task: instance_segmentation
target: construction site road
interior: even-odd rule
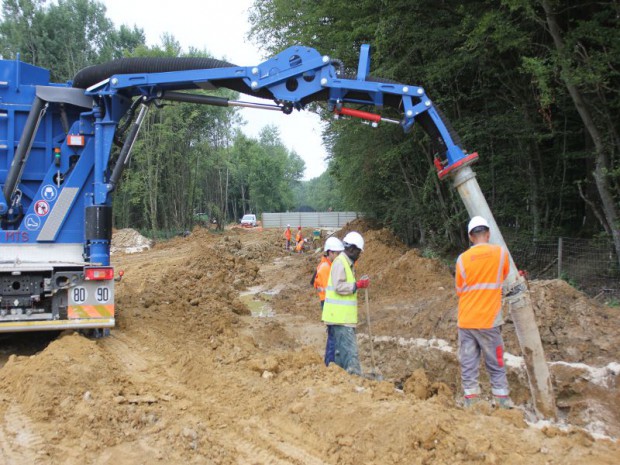
[[[369,299],[375,357],[383,382],[349,375],[336,366],[325,367],[322,361],[325,338],[318,299],[309,282],[320,255],[313,253],[291,254],[283,249],[282,231],[252,229],[215,232],[202,229],[129,255],[118,244],[112,263],[126,274],[116,287],[117,325],[108,337],[94,340],[77,333],[11,335],[0,341],[0,464],[343,464],[618,464],[620,456],[620,409],[618,309],[602,306],[561,281],[531,282],[531,290],[543,342],[551,368],[559,411],[558,421],[536,421],[529,407],[529,392],[510,321],[505,325],[506,358],[515,410],[498,410],[485,400],[469,410],[460,406],[460,380],[456,357],[455,298],[449,266],[406,247],[386,230],[372,230],[361,221],[347,227],[363,233],[367,243],[356,273],[370,275]],[[361,323],[357,333],[363,370],[370,373],[370,341]],[[360,300],[360,321],[365,321],[363,299]],[[488,395],[488,379],[482,378],[483,391]]]

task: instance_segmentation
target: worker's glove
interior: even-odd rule
[[[369,278],[362,278],[356,282],[356,289],[361,289],[368,288],[369,286],[370,281]]]

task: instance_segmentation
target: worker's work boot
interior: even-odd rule
[[[476,394],[471,394],[473,395],[465,395],[464,398],[464,402],[463,404],[465,408],[469,408],[476,404],[480,401],[480,397]]]
[[[494,396],[494,402],[496,407],[500,409],[510,409],[514,408],[514,404],[511,399],[507,396]]]

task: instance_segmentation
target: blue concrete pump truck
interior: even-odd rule
[[[128,163],[132,146],[151,105],[167,101],[223,106],[239,106],[290,113],[320,101],[334,117],[359,118],[373,126],[392,123],[409,132],[416,122],[428,133],[439,178],[451,178],[471,216],[481,215],[490,222],[493,242],[506,246],[470,166],[479,156],[464,152],[459,139],[422,87],[393,82],[370,76],[370,46],[362,45],[357,73],[348,76],[343,63],[304,46],[294,46],[257,65],[246,67],[208,58],[127,58],[85,68],[66,84],[49,83],[49,71],[20,61],[0,60],[0,269],[0,332],[75,329],[102,329],[114,327],[114,271],[109,259],[112,228],[112,195]],[[554,406],[549,376],[526,286],[511,258],[511,272],[505,288],[520,343],[526,356],[535,409],[549,417]],[[228,88],[269,102],[231,100],[208,93],[216,88]]]

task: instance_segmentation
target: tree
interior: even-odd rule
[[[223,225],[227,217],[231,172],[230,149],[233,138],[233,126],[237,120],[235,109],[201,105],[165,103],[162,108],[153,108],[146,119],[133,150],[132,163],[117,194],[118,203],[122,205],[116,218],[119,225],[147,228],[154,232],[161,230],[172,231],[186,230],[193,225],[195,213],[208,213],[210,217],[218,219],[218,225]],[[164,34],[160,47],[139,47],[133,55],[142,57],[185,56],[179,43],[170,34]],[[218,95],[232,99],[236,99],[236,93],[226,90],[219,90]],[[189,56],[207,56],[206,52],[190,50]],[[126,202],[130,198],[132,210],[128,212]]]
[[[20,52],[22,60],[50,70],[52,80],[58,82],[69,80],[82,68],[97,63],[120,57],[124,53],[129,53],[145,43],[144,32],[136,27],[132,29],[123,26],[117,31],[105,14],[105,7],[101,2],[90,0],[60,0],[47,6],[43,0],[6,0],[2,7],[3,20],[0,24],[0,53],[5,58],[13,58]]]
[[[0,44],[1,56],[5,59],[14,58],[17,52],[22,53],[22,60],[29,62],[36,65],[40,64],[39,52],[43,47],[43,42],[45,34],[43,23],[43,18],[44,14],[42,10],[43,0],[4,0],[2,7],[2,23],[0,23]]]
[[[620,187],[618,183],[617,171],[620,158],[620,141],[617,116],[620,93],[617,86],[620,82],[620,71],[614,70],[614,64],[620,52],[620,38],[618,14],[614,15],[611,7],[606,11],[590,7],[582,8],[580,16],[573,18],[569,12],[564,14],[566,27],[573,29],[566,32],[562,31],[554,2],[543,0],[542,4],[549,33],[553,39],[560,68],[560,76],[594,145],[595,157],[595,167],[593,175],[601,202],[602,215],[602,225],[613,237],[617,258],[620,265]],[[581,88],[592,95],[588,100]],[[574,26],[572,21],[578,17],[579,21]],[[588,15],[582,16],[585,11]]]
[[[255,212],[260,213],[267,211],[275,212],[286,211],[292,208],[294,203],[292,189],[302,176],[305,167],[302,159],[295,153],[289,153],[281,140],[277,129],[273,126],[265,126],[259,134],[259,148],[251,162],[251,169],[249,176],[250,197]]]
[[[255,141],[247,137],[240,131],[236,131],[230,153],[232,173],[232,188],[236,194],[231,204],[232,218],[239,219],[244,214],[251,211],[249,195],[249,190],[251,166],[251,161],[255,156],[256,151],[259,150],[258,145]]]
[[[358,0],[353,8],[350,2],[342,1],[271,0],[256,0],[250,10],[249,19],[252,25],[249,35],[257,38],[270,53],[274,54],[291,45],[298,44],[314,47],[320,51],[350,63],[354,61],[361,44],[366,43],[375,36],[376,20],[381,14],[384,2],[373,0]],[[408,2],[408,8],[412,2]]]
[[[340,191],[339,183],[329,171],[325,171],[320,176],[306,181],[302,181],[294,190],[296,210],[302,206],[308,206],[317,211],[326,211],[330,208],[335,211],[343,211],[349,208],[344,200]]]
[[[556,14],[557,2],[525,0],[421,1],[358,2],[353,10],[346,1],[317,2],[258,0],[253,3],[252,30],[272,53],[296,42],[315,47],[323,53],[345,60],[345,72],[351,73],[360,41],[373,44],[373,75],[423,86],[460,134],[463,149],[480,154],[476,170],[480,184],[501,227],[536,238],[548,234],[598,234],[601,228],[583,219],[593,214],[601,218],[601,224],[616,241],[619,191],[618,124],[620,42],[616,2],[563,2],[567,6]],[[406,240],[459,244],[466,212],[446,185],[438,182],[431,167],[434,154],[426,136],[419,131],[406,139],[396,131],[381,128],[372,135],[355,124],[345,125],[329,120],[326,133],[331,153],[330,172],[337,178],[347,202],[395,227]],[[593,124],[584,124],[583,112],[578,110],[568,83],[581,93]],[[554,17],[565,45],[559,49],[551,33]],[[551,6],[553,14],[545,15],[544,6]]]

